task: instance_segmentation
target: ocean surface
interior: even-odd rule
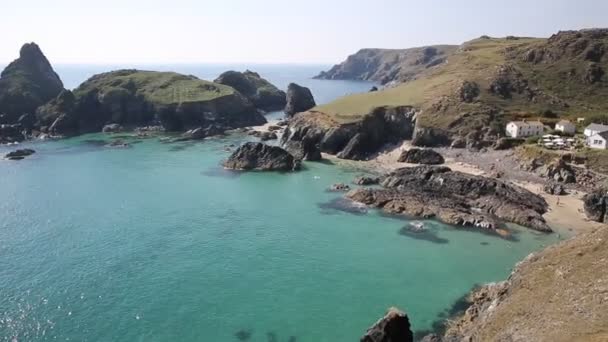
[[[18,162],[0,160],[0,341],[197,341],[330,342],[355,341],[392,305],[408,311],[414,330],[427,330],[476,284],[504,280],[516,262],[558,238],[514,227],[515,239],[507,240],[426,220],[428,234],[408,236],[398,232],[410,222],[370,210],[366,213],[350,213],[335,209],[341,195],[325,191],[334,182],[349,182],[362,171],[331,163],[305,163],[305,170],[297,173],[231,173],[218,167],[229,153],[226,149],[252,138],[241,134],[194,143],[163,144],[156,138],[132,141],[132,149],[113,149],[102,146],[112,137],[95,134],[65,140],[21,144],[35,149],[37,154]],[[249,66],[284,89],[291,80],[311,88],[319,104],[349,93],[368,91],[372,83],[312,80],[308,78],[328,66]],[[99,66],[57,66],[57,70],[69,89],[95,73],[113,68]],[[211,79],[226,69],[244,70],[247,66],[155,66],[146,69],[173,70]],[[2,155],[12,148],[0,147]]]

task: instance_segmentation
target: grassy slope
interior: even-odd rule
[[[139,95],[143,96],[152,102],[163,104],[169,104],[189,102],[200,102],[213,100],[225,96],[233,95],[235,91],[233,88],[223,85],[199,79],[193,76],[187,76],[171,72],[121,70],[98,75],[88,80],[75,90],[75,95],[87,92],[94,88],[102,89],[103,93],[109,93],[115,90],[128,89],[136,88]]]
[[[549,109],[558,113],[562,116],[575,118],[608,111],[608,88],[599,86],[583,84],[579,75],[572,79],[565,76],[568,71],[574,69],[580,75],[587,65],[586,61],[568,57],[549,63],[526,63],[522,57],[527,49],[546,46],[547,39],[534,38],[506,39],[492,38],[494,39],[477,39],[466,43],[448,58],[448,63],[436,68],[432,68],[418,75],[417,79],[393,88],[373,93],[358,94],[345,97],[314,109],[331,116],[341,122],[357,121],[374,107],[385,105],[410,105],[422,109],[423,113],[420,118],[421,123],[426,126],[445,128],[464,114],[488,106],[500,109],[505,115],[501,116],[502,122],[517,117],[537,117],[540,112]],[[569,110],[554,104],[545,97],[534,102],[517,93],[512,99],[504,99],[489,92],[490,83],[499,66],[505,64],[510,64],[516,67],[529,82],[531,86],[550,96],[556,95],[570,104]],[[461,103],[441,113],[436,113],[431,109],[431,105],[443,98],[454,98],[460,83],[465,80],[479,83],[481,93],[477,101],[471,104]]]

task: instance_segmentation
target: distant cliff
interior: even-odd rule
[[[444,45],[431,46],[405,49],[363,49],[350,56],[343,62],[334,66],[329,70],[321,73],[314,78],[321,79],[348,80],[359,80],[374,81],[383,84],[391,82],[402,82],[415,79],[418,74],[427,69],[441,64],[446,62],[446,57],[455,50],[458,46]]]

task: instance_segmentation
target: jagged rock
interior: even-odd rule
[[[424,149],[412,148],[402,152],[399,158],[398,157],[398,162],[410,163],[415,164],[426,164],[431,165],[444,164],[445,160],[442,155],[435,151],[430,149]]]
[[[584,196],[583,200],[584,204],[584,210],[586,214],[589,219],[598,222],[608,222],[607,208],[608,202],[608,192],[603,189],[598,189],[593,192],[588,194]]]
[[[287,91],[287,103],[284,110],[286,115],[291,116],[297,113],[304,112],[316,106],[314,98],[311,92],[308,88],[300,86],[294,83],[289,83]]]
[[[369,92],[375,92],[379,90],[378,87],[374,86],[371,88],[370,88]]]
[[[123,127],[119,124],[114,123],[112,124],[108,124],[103,127],[102,130],[103,133],[118,133],[123,131]]]
[[[276,133],[272,132],[261,132],[259,136],[260,140],[263,141],[275,140],[279,138],[278,137]]]
[[[565,195],[566,191],[564,185],[560,183],[555,183],[551,182],[546,184],[545,183],[544,190],[547,194],[556,195]]]
[[[584,81],[590,84],[593,84],[601,81],[605,73],[602,67],[601,67],[595,63],[592,63],[587,66],[584,76]]]
[[[424,218],[436,218],[441,221],[453,225],[477,227],[495,232],[501,225],[497,219],[518,224],[540,231],[551,232],[542,215],[546,212],[548,206],[543,198],[524,189],[499,180],[452,171],[448,167],[428,166],[419,166],[399,169],[386,175],[381,182],[383,189],[375,189],[365,188],[353,190],[346,195],[350,200],[380,208],[389,213]]]
[[[533,97],[527,81],[523,76],[521,72],[511,65],[503,65],[498,67],[492,80],[490,85],[489,92],[506,99],[510,99],[514,93],[521,94],[528,91],[528,97]]]
[[[480,95],[480,91],[479,87],[477,83],[468,81],[464,81],[461,85],[458,92],[459,92],[460,99],[464,102],[468,102],[468,103],[472,102]]]
[[[28,156],[29,156],[35,153],[35,151],[31,149],[18,149],[5,155],[5,158],[11,160],[21,160]]]
[[[29,43],[22,46],[19,58],[8,65],[0,75],[0,113],[5,113],[10,123],[14,123],[22,114],[35,113],[37,108],[54,98],[63,90],[63,84],[51,65],[38,46],[34,43]]]
[[[225,134],[225,130],[223,127],[216,125],[212,124],[205,127],[198,127],[194,129],[189,130],[182,134],[180,138],[175,139],[175,141],[200,140],[205,139],[205,138],[214,136],[223,135]]]
[[[334,192],[343,192],[350,191],[350,186],[346,184],[342,183],[335,183],[337,184],[333,184],[328,190]]]
[[[441,130],[429,127],[416,127],[412,141],[412,145],[422,147],[429,147],[444,146],[449,144],[450,140],[448,136],[443,132]]]
[[[465,148],[467,144],[466,140],[463,138],[457,138],[453,140],[450,145],[451,148]]]
[[[359,176],[360,177],[356,177],[353,181],[354,184],[362,186],[374,185],[379,184],[380,180],[380,178],[379,177],[375,177]]]
[[[261,77],[258,73],[247,70],[246,72],[228,71],[223,73],[213,82],[230,86],[237,90],[253,103],[255,107],[267,111],[278,110],[284,108],[286,104],[286,93],[280,90],[265,79]]]
[[[395,308],[390,308],[384,317],[377,321],[373,326],[369,328],[365,334],[360,340],[362,342],[413,342],[414,339],[408,316],[403,312]]]
[[[22,128],[21,124],[0,124],[0,144],[19,142],[24,141],[25,137],[22,132]]]
[[[279,171],[294,171],[300,169],[300,161],[283,149],[279,147],[266,145],[262,143],[256,143],[250,142],[244,144],[237,149],[223,164],[225,168],[237,170]]]
[[[575,183],[576,181],[575,173],[570,165],[567,164],[564,160],[560,158],[554,162],[547,165],[540,167],[536,171],[544,177],[554,180],[555,182],[566,183]]]

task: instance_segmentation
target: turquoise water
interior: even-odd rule
[[[327,164],[307,163],[304,172],[285,174],[250,173],[234,175],[217,167],[226,155],[225,146],[248,138],[239,136],[193,144],[163,144],[152,138],[136,144],[130,149],[107,149],[94,140],[105,137],[95,135],[62,141],[33,144],[38,153],[20,162],[0,161],[0,261],[0,336],[7,341],[16,336],[20,341],[55,340],[90,341],[237,341],[237,332],[251,332],[250,341],[270,341],[269,332],[284,342],[293,336],[298,341],[353,341],[390,306],[395,305],[409,311],[415,329],[428,329],[439,314],[470,289],[473,284],[504,279],[517,261],[555,238],[521,231],[515,243],[474,232],[460,231],[433,222],[429,223],[446,244],[408,238],[397,233],[406,222],[374,213],[358,215],[320,208],[319,204],[341,196],[324,190],[337,181],[349,182],[356,174],[352,170]]]
[[[359,172],[335,164],[305,163],[305,171],[290,174],[228,173],[218,166],[228,154],[224,147],[250,139],[242,135],[196,143],[164,144],[155,139],[145,140],[128,149],[104,149],[101,134],[66,140],[28,144],[39,152],[20,162],[0,161],[0,340],[35,341],[239,341],[238,335],[251,341],[330,342],[354,341],[392,305],[408,311],[415,330],[430,329],[434,321],[475,284],[505,279],[513,265],[529,253],[555,241],[556,237],[519,231],[516,243],[427,221],[436,236],[433,242],[404,236],[397,233],[407,222],[371,211],[362,216],[335,210],[323,205],[341,196],[324,190],[335,182],[350,182]],[[308,77],[327,67],[251,66],[282,88],[290,81],[310,86],[319,104],[352,92],[366,91],[372,84],[361,82],[315,81]],[[72,88],[92,74],[112,68],[84,66],[65,66],[56,68],[67,86]],[[225,69],[243,69],[248,66],[176,66],[166,68],[211,79]],[[11,149],[0,146],[1,155]]]

